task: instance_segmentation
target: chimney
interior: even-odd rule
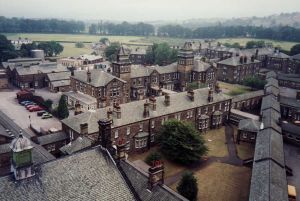
[[[108,119],[102,119],[98,121],[99,130],[98,139],[98,140],[103,148],[105,148],[109,150],[112,149],[112,145],[111,136],[112,135],[111,130],[112,121]]]
[[[187,91],[187,95],[191,101],[194,101],[194,91],[191,89]]]
[[[164,101],[166,106],[170,106],[170,95],[166,93],[165,96],[165,101]]]
[[[111,108],[109,108],[107,112],[107,119],[112,120],[113,118],[113,112]]]
[[[162,91],[161,87],[159,87],[158,92],[158,96],[161,96],[162,95]]]
[[[212,102],[213,100],[213,91],[210,87],[208,93],[208,102]]]
[[[242,64],[244,60],[242,55],[241,57],[240,55],[240,63]]]
[[[256,49],[255,58],[256,60],[258,57],[259,49]]]
[[[76,100],[75,107],[74,115],[78,115],[78,114],[82,113],[81,108],[81,106],[78,100],[77,102]]]
[[[121,119],[121,108],[119,104],[117,103],[115,104],[114,105],[114,112],[116,113],[117,117],[117,119]]]
[[[244,56],[244,63],[247,63],[247,58],[248,60],[247,56]]]
[[[120,138],[117,142],[117,146],[116,144],[117,150],[117,158],[118,160],[122,160],[126,158],[126,142],[124,138],[121,139]]]
[[[297,91],[296,94],[296,100],[299,101],[300,101],[300,91]]]
[[[149,173],[149,181],[148,179],[149,190],[152,190],[156,185],[161,184],[161,186],[164,182],[164,167],[163,163],[159,160],[155,161],[152,161],[152,164],[148,171]]]
[[[215,85],[215,91],[216,93],[220,93],[221,91],[218,81]]]
[[[80,134],[83,135],[88,135],[88,123],[82,123],[84,124],[80,124]]]
[[[153,112],[154,111],[156,111],[156,98],[153,96],[152,95],[149,99],[150,103],[150,105],[152,105]]]
[[[253,54],[251,57],[251,62],[254,62],[255,58]]]
[[[71,76],[74,76],[74,69],[73,65],[70,69],[71,73]]]
[[[144,104],[144,106],[143,117],[146,118],[150,116],[149,109],[149,104],[147,100],[146,101]]]
[[[101,97],[100,100],[100,108],[102,108],[106,107],[106,97]]]
[[[87,75],[87,82],[90,83],[91,81],[91,73],[89,69],[88,68]]]

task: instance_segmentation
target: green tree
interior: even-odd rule
[[[97,33],[97,29],[98,29],[96,24],[91,24],[89,27],[89,34],[96,34]]]
[[[118,43],[110,43],[112,44],[105,49],[105,54],[106,58],[107,58],[111,61],[116,60],[116,58],[118,51],[120,48],[120,44]]]
[[[199,160],[203,155],[207,153],[208,149],[203,138],[191,123],[187,122],[180,121],[173,119],[165,122],[161,129],[159,139],[161,152],[169,159],[176,162],[183,164],[187,164],[195,162]]]
[[[20,56],[23,57],[30,57],[31,55],[31,50],[37,49],[37,44],[34,42],[30,44],[22,44],[20,50]]]
[[[295,45],[291,48],[290,53],[292,55],[300,54],[300,44],[297,44]]]
[[[262,48],[266,46],[265,41],[248,41],[246,44],[246,48]]]
[[[146,63],[150,64],[154,64],[163,65],[169,64],[177,61],[177,57],[178,53],[177,50],[170,48],[171,47],[167,44],[169,43],[163,43],[159,44],[154,44],[153,46],[148,48],[145,57]]]
[[[246,77],[248,78],[244,79],[243,84],[252,88],[259,89],[264,89],[264,87],[266,83],[266,82],[267,81],[263,80],[257,76],[252,76],[254,77]]]
[[[38,44],[38,48],[44,50],[45,54],[45,55],[50,57],[59,55],[63,50],[64,48],[60,43],[53,41],[48,41],[46,42],[42,42]]]
[[[9,59],[16,58],[18,56],[17,52],[16,52],[14,47],[9,40],[7,40],[6,36],[0,34],[0,60],[1,62],[6,61]]]
[[[197,180],[194,176],[192,172],[185,172],[182,176],[182,177],[177,187],[177,190],[179,193],[180,194],[186,198],[191,201],[196,201],[197,199],[198,189]]]
[[[44,106],[49,110],[51,110],[53,102],[51,99],[46,99],[48,100],[44,101]]]
[[[62,95],[59,101],[59,104],[57,108],[57,114],[59,118],[63,119],[68,117],[69,115],[69,113],[67,105],[66,99],[64,95]]]
[[[107,37],[103,37],[98,41],[104,44],[107,43],[105,42],[110,40],[107,38]]]
[[[83,48],[84,47],[84,43],[82,42],[76,42],[75,45],[76,48]]]
[[[146,157],[145,162],[149,165],[151,165],[153,161],[160,160],[162,159],[161,155],[157,152],[153,152],[151,153]]]

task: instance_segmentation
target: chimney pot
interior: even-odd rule
[[[84,124],[80,124],[80,134],[83,135],[87,135],[88,133],[88,123],[82,123]]]
[[[212,102],[213,100],[213,90],[209,88],[208,95],[208,102]]]
[[[163,184],[164,182],[164,167],[163,163],[159,160],[155,161],[153,161],[151,166],[148,171],[149,171],[149,180],[148,182],[150,191],[154,186],[155,186],[159,184]]]
[[[165,101],[164,101],[166,106],[170,106],[170,95],[166,93],[165,96]]]
[[[153,111],[156,111],[156,98],[153,96],[152,95],[149,99],[150,103],[152,106]]]
[[[188,90],[187,93],[188,96],[191,101],[194,101],[194,92],[191,88],[191,90]]]
[[[143,117],[146,118],[150,116],[149,109],[149,104],[147,100],[146,101],[144,104],[144,106]]]
[[[117,102],[114,106],[114,109],[116,113],[117,117],[117,119],[121,119],[121,108],[119,104]]]

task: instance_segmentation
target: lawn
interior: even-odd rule
[[[299,44],[296,42],[278,41],[271,40],[265,39],[247,38],[227,38],[223,39],[220,39],[216,40],[222,43],[228,43],[232,44],[236,42],[243,46],[245,46],[248,41],[257,41],[262,40],[268,43],[272,43],[274,47],[276,46],[280,46],[282,49],[290,51],[288,50],[292,49],[290,48],[296,44]]]
[[[64,48],[63,52],[58,56],[61,57],[78,56],[82,54],[90,54],[94,51],[93,50],[91,47],[91,43],[84,43],[85,47],[81,48],[77,48],[75,47],[75,43],[59,43],[64,46]]]
[[[227,146],[225,143],[225,127],[223,127],[219,129],[210,130],[207,132],[203,134],[203,136],[209,149],[207,156],[224,157],[228,155],[228,151]]]
[[[214,201],[244,201],[248,200],[250,184],[251,174],[251,169],[246,167],[239,167],[226,164],[220,163],[215,162],[193,173],[197,179],[198,183],[198,190],[199,188],[197,200]],[[170,186],[175,191],[178,183],[177,182]]]
[[[243,94],[248,92],[251,91],[251,88],[249,87],[237,84],[233,84],[222,82],[218,81],[220,82],[218,82],[220,87],[224,93],[230,96],[234,96]]]

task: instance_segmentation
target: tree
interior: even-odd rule
[[[145,57],[145,60],[147,64],[151,64],[166,65],[177,61],[177,57],[178,53],[177,50],[170,48],[171,47],[167,44],[169,43],[163,43],[159,44],[155,44],[147,49]]]
[[[17,57],[18,56],[16,51],[15,50],[14,46],[13,46],[9,40],[7,40],[6,36],[0,34],[0,62],[3,62],[9,60],[7,59],[12,59]]]
[[[252,88],[259,89],[264,89],[264,87],[266,83],[266,82],[267,81],[263,80],[257,76],[252,76],[254,77],[246,77],[248,78],[244,79],[243,84]]]
[[[68,117],[69,115],[69,113],[67,105],[66,99],[64,95],[62,95],[59,101],[59,104],[57,108],[57,114],[59,118],[63,119]]]
[[[160,141],[160,149],[163,154],[170,160],[183,164],[187,164],[195,162],[199,160],[203,155],[207,153],[208,149],[203,138],[191,123],[187,122],[180,121],[173,119],[175,120],[170,120],[164,123],[160,132],[159,143]]]
[[[51,99],[47,99],[46,102],[45,100],[43,105],[49,110],[51,110],[53,102]]]
[[[161,156],[158,152],[153,152],[151,153],[146,157],[145,162],[149,165],[151,165],[153,161],[161,160],[162,157]]]
[[[300,44],[297,44],[295,45],[291,48],[290,53],[291,55],[295,55],[300,53]]]
[[[22,44],[20,50],[20,56],[23,57],[30,57],[31,55],[31,50],[37,49],[37,44],[34,42],[30,44]]]
[[[84,47],[84,43],[82,42],[76,42],[75,45],[76,48],[83,48]]]
[[[110,40],[107,38],[107,37],[103,37],[98,41],[104,44],[107,43],[105,42]]]
[[[111,61],[116,60],[116,58],[118,51],[120,48],[120,44],[118,43],[110,43],[112,44],[105,49],[105,54],[106,58],[107,58]]]
[[[53,57],[51,56],[56,56],[62,52],[64,48],[60,43],[53,41],[48,41],[46,42],[41,42],[38,44],[38,48],[44,50],[46,56]]]
[[[265,41],[248,41],[246,44],[246,48],[262,48],[266,46]]]
[[[194,176],[192,172],[185,172],[182,176],[182,177],[177,187],[177,190],[179,193],[180,194],[186,198],[191,201],[196,201],[197,199],[198,189],[197,180]]]

